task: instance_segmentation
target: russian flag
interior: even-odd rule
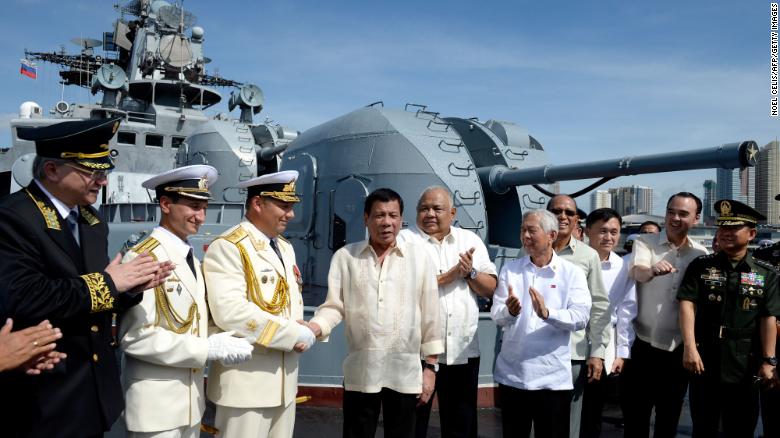
[[[37,73],[36,66],[30,61],[26,59],[21,60],[20,74],[21,74],[30,78],[35,79],[37,78]]]

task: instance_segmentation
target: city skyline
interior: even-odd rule
[[[780,223],[780,202],[775,200],[775,195],[780,194],[780,144],[776,140],[767,144],[760,149],[758,163],[756,167],[757,171],[756,188],[756,209],[767,217],[767,223],[772,224],[776,224]]]

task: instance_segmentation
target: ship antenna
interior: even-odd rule
[[[180,16],[179,33],[183,34],[184,32],[184,9],[183,5],[184,1],[180,0]]]

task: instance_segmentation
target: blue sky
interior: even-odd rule
[[[423,103],[443,115],[508,120],[522,125],[543,144],[554,164],[566,164],[580,161],[692,149],[751,139],[763,145],[777,137],[780,119],[769,117],[769,2],[697,1],[504,2],[416,1],[368,2],[279,1],[273,2],[187,0],[184,6],[198,16],[198,25],[205,28],[209,72],[261,86],[267,99],[263,115],[302,131],[374,101],[383,100],[387,106],[403,107],[406,102]],[[11,144],[6,121],[15,115],[22,100],[35,100],[48,110],[60,96],[56,67],[43,64],[36,82],[17,73],[24,48],[43,51],[58,50],[61,44],[74,53],[78,48],[67,41],[74,37],[99,37],[116,18],[111,1],[13,0],[6,2],[0,28],[0,54],[6,67],[1,70],[0,145]],[[660,212],[668,195],[681,189],[701,193],[704,178],[714,178],[714,170],[619,178],[604,187],[638,184],[654,187],[656,211]],[[67,101],[96,100],[87,91],[71,88],[64,93]],[[574,191],[585,183],[562,183],[563,190]],[[587,208],[589,203],[585,195],[579,202]],[[213,111],[227,112],[226,104]]]

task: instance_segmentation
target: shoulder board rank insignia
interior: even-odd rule
[[[234,244],[236,244],[245,238],[248,237],[248,233],[240,226],[233,231],[229,234],[223,237],[226,240]]]
[[[753,261],[754,259],[755,264],[761,267],[769,270],[775,273],[779,273],[780,275],[780,267],[773,264],[762,259],[755,259],[754,257]]]
[[[93,226],[101,222],[100,221],[99,218],[94,214],[93,214],[91,210],[82,206],[79,207],[81,216],[85,219],[90,226]]]
[[[131,250],[137,254],[142,254],[140,253],[146,252],[150,254],[158,245],[159,247],[159,243],[154,237],[148,237],[142,241],[134,246]]]
[[[38,199],[29,192],[26,188],[25,191],[28,195],[34,202],[41,213],[48,229],[61,230],[61,228],[57,212],[51,207],[41,200]]]

